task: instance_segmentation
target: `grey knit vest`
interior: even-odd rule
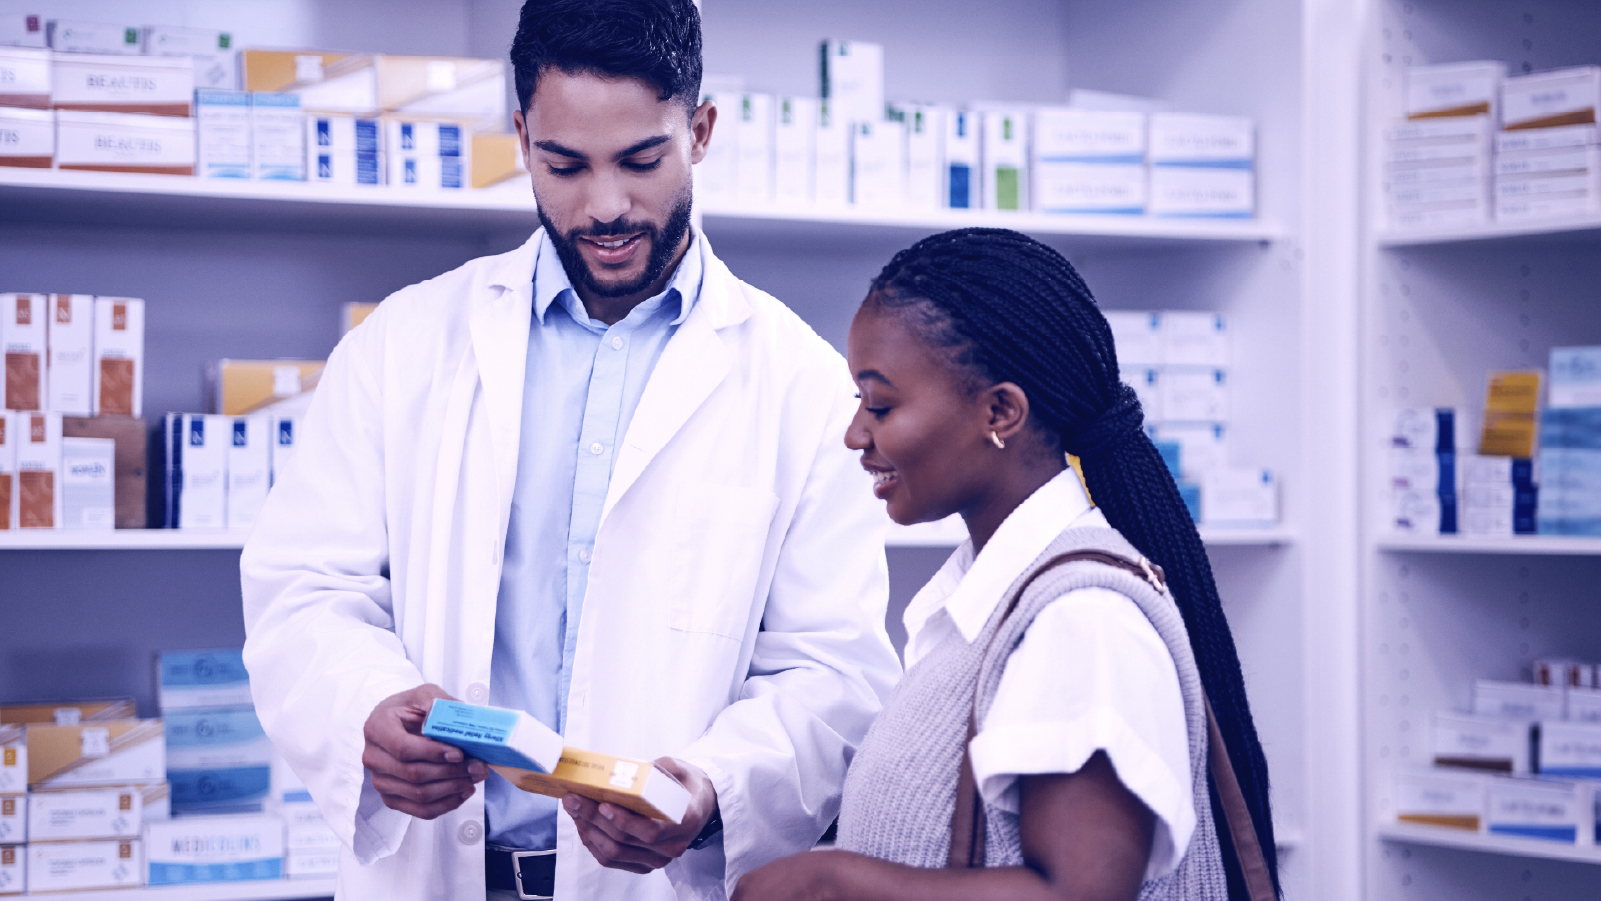
[[[1179,867],[1168,876],[1142,884],[1140,900],[1227,901],[1227,887],[1208,793],[1208,735],[1203,688],[1185,627],[1173,600],[1133,574],[1102,563],[1081,560],[1059,566],[1035,579],[1003,626],[1004,603],[1050,559],[1072,551],[1098,550],[1138,561],[1142,556],[1115,530],[1101,528],[1067,529],[1016,579],[974,642],[945,641],[907,672],[865,738],[847,773],[839,821],[838,847],[911,866],[937,868],[946,866],[959,767],[962,761],[972,700],[976,695],[981,728],[1008,660],[1039,611],[1068,592],[1081,588],[1102,587],[1131,598],[1147,616],[1166,645],[1176,666],[1187,719],[1196,829]],[[1001,867],[1022,865],[1019,816],[986,804],[986,866]]]

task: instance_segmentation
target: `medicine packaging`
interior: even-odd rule
[[[143,29],[142,42],[144,54],[155,56],[183,56],[193,59],[196,88],[234,89],[238,85],[237,55],[231,34],[223,31],[169,26],[151,26]]]
[[[1159,324],[1164,365],[1226,368],[1230,365],[1231,351],[1227,316],[1221,313],[1186,311],[1170,311],[1162,314]]]
[[[767,205],[773,200],[774,99],[770,94],[744,93],[739,96],[735,115],[729,123],[738,133],[736,141],[736,199],[743,204]]]
[[[272,749],[252,706],[195,710],[181,710],[165,714],[167,750],[167,779],[172,786],[172,812],[182,815],[206,812],[259,812],[269,793]]]
[[[140,28],[132,25],[82,20],[52,19],[47,23],[47,38],[50,49],[62,54],[91,54],[136,55],[143,53]]]
[[[254,92],[250,94],[250,118],[252,177],[259,180],[302,181],[306,179],[305,133],[299,96],[291,93]]]
[[[1246,117],[1181,113],[1160,112],[1149,115],[1149,161],[1154,166],[1201,167],[1249,169],[1254,166],[1256,148],[1254,120]]]
[[[123,297],[97,297],[95,301],[94,372],[94,415],[113,415],[142,416],[145,363],[145,308],[143,299]]]
[[[57,53],[52,58],[52,105],[55,109],[140,114],[173,117],[188,117],[194,114],[194,61],[188,57],[161,57],[69,54]]]
[[[851,157],[852,161],[852,204],[858,207],[877,209],[899,209],[905,204],[905,144],[904,127],[901,122],[886,120],[871,121],[863,120],[852,123]]]
[[[1601,725],[1601,689],[1590,687],[1580,688],[1570,686],[1567,690],[1567,716],[1570,721]]]
[[[182,421],[181,500],[178,521],[178,528],[221,529],[227,525],[227,465],[232,436],[230,417],[215,415],[183,414]]]
[[[1225,466],[1209,470],[1201,475],[1201,496],[1202,524],[1234,528],[1247,527],[1269,527],[1277,523],[1279,518],[1279,489],[1273,472],[1267,469]]]
[[[1119,366],[1162,366],[1166,361],[1162,333],[1162,314],[1154,312],[1134,312],[1107,310],[1104,314],[1112,332]]]
[[[1230,410],[1227,371],[1221,368],[1171,367],[1164,369],[1159,388],[1161,399],[1160,403],[1163,421],[1228,421]]]
[[[47,340],[48,296],[39,294],[0,294],[0,349],[4,354],[5,379],[3,405],[4,409],[29,411],[42,410],[48,397],[47,382]]]
[[[245,669],[241,651],[237,649],[217,649],[213,650],[169,651],[160,653],[155,661],[158,704],[164,715],[179,711],[247,706],[252,703],[248,674]]]
[[[115,449],[114,468],[115,527],[121,529],[141,529],[146,526],[148,503],[147,497],[149,436],[143,419],[127,416],[82,417],[63,416],[63,438],[94,438],[112,440]]]
[[[1506,835],[1572,844],[1590,844],[1593,833],[1593,794],[1590,786],[1569,782],[1501,777],[1492,777],[1487,780],[1487,802],[1486,831],[1492,834]]]
[[[0,106],[43,110],[51,107],[52,81],[51,56],[49,51],[6,46],[0,46]]]
[[[1186,479],[1198,482],[1207,472],[1227,465],[1229,458],[1227,439],[1227,426],[1222,423],[1161,422],[1148,427],[1155,440],[1177,442],[1181,448],[1182,469]]]
[[[63,502],[60,469],[62,461],[62,423],[60,414],[47,412],[26,412],[17,414],[14,420],[20,423],[17,451],[16,527],[24,529],[59,529],[63,519]]]
[[[1574,720],[1542,720],[1538,726],[1538,771],[1541,775],[1562,778],[1594,780],[1601,779],[1601,725],[1594,722]]]
[[[1026,210],[1031,196],[1028,180],[1029,113],[1025,110],[1014,108],[998,108],[984,111],[981,152],[983,167],[982,190],[986,208],[994,210]]]
[[[285,854],[284,873],[286,877],[331,876],[338,872],[339,851],[334,848],[304,850],[287,850]]]
[[[36,723],[25,728],[29,788],[33,790],[73,787],[130,785],[162,782],[167,772],[163,724],[161,720],[125,719],[67,725]]]
[[[136,718],[136,706],[132,698],[109,698],[92,700],[71,700],[40,703],[0,704],[0,724],[38,724],[72,725]]]
[[[142,821],[142,794],[136,787],[122,787],[34,792],[28,796],[27,833],[29,842],[138,838]]]
[[[518,137],[514,134],[474,134],[469,136],[468,172],[473,188],[480,189],[496,186],[526,190],[529,184]]]
[[[24,415],[0,408],[0,532],[16,528],[17,519],[18,481],[16,476],[17,446],[21,425],[20,417]],[[0,793],[5,790],[2,779],[0,781]]]
[[[47,381],[47,409],[67,415],[86,416],[92,413],[94,313],[94,297],[89,295],[55,294],[46,296],[47,312],[48,368]]]
[[[306,138],[306,168],[308,181],[339,185],[377,185],[382,183],[383,171],[380,122],[376,119],[337,115],[316,115],[305,118]]]
[[[1395,773],[1393,802],[1395,818],[1401,822],[1479,832],[1483,823],[1486,805],[1486,777],[1459,771],[1420,767],[1403,767]]]
[[[0,794],[0,845],[19,844],[27,840],[28,795],[22,794]]]
[[[276,817],[265,815],[183,817],[145,826],[145,842],[149,850],[147,884],[151,886],[245,881],[281,878],[284,874],[284,827]]]
[[[982,191],[982,159],[981,155],[982,113],[960,110],[947,112],[942,151],[945,157],[943,198],[945,206],[956,209],[980,208],[984,206]]]
[[[774,116],[773,163],[774,199],[781,204],[804,204],[813,201],[814,158],[816,134],[817,102],[813,97],[777,97]]]
[[[37,14],[9,14],[0,15],[0,46],[12,46],[34,48],[47,48],[47,33],[44,20]]]
[[[26,847],[18,845],[0,846],[0,895],[13,895],[23,893],[26,888]]]
[[[56,112],[57,133],[56,160],[58,169],[186,175],[194,175],[196,149],[194,120],[169,116],[102,112],[83,112],[61,109]]]
[[[504,60],[429,56],[401,56],[379,55],[375,61],[379,109],[403,116],[465,122],[470,131],[498,131],[506,128],[508,86]]]
[[[847,122],[877,122],[883,118],[885,109],[883,46],[878,44],[859,41],[827,40],[820,45],[820,61],[819,98],[831,102],[833,112]]]
[[[848,204],[851,198],[851,155],[852,133],[849,121],[837,112],[832,102],[826,99],[819,99],[814,141],[814,200],[818,205],[836,207]]]
[[[1033,193],[1032,208],[1040,212],[1064,214],[1106,214],[1139,215],[1145,213],[1149,202],[1149,177],[1145,166],[1139,164],[1125,165],[1066,162],[1037,162],[1032,175]]]
[[[21,725],[9,724],[0,724],[0,793],[13,794],[21,794],[27,790],[29,769],[25,733]]]
[[[19,168],[49,168],[55,163],[55,117],[51,111],[0,107],[0,167]]]
[[[195,91],[195,113],[197,136],[197,159],[198,175],[207,178],[249,179],[252,175],[251,156],[252,145],[250,107],[250,96],[247,92],[203,89]]]
[[[1475,682],[1473,698],[1473,711],[1475,715],[1525,721],[1560,719],[1565,717],[1564,691],[1562,687],[1480,679]]]
[[[1596,668],[1594,664],[1562,658],[1547,658],[1535,661],[1532,668],[1533,680],[1536,685],[1570,688],[1596,689]]]
[[[1254,171],[1248,168],[1155,166],[1150,170],[1149,209],[1153,216],[1183,218],[1252,218],[1256,211]]]
[[[246,530],[254,527],[270,487],[271,470],[270,417],[263,415],[233,417],[231,424],[232,438],[228,453],[228,485],[227,528]]]
[[[946,128],[945,121],[950,111],[946,107],[924,104],[899,104],[897,109],[901,117],[906,140],[905,161],[905,204],[909,209],[930,210],[942,207],[945,169],[942,145]]]
[[[300,420],[297,416],[272,416],[271,421],[272,442],[271,459],[272,480],[275,485],[286,470],[298,447]]]
[[[116,498],[114,482],[116,447],[115,440],[102,438],[62,437],[61,483],[62,511],[61,528],[75,530],[111,530],[115,527],[116,511]]]
[[[1436,765],[1492,772],[1523,774],[1530,772],[1530,725],[1528,721],[1443,712],[1435,712],[1432,725],[1433,761]]]
[[[1601,104],[1601,66],[1590,65],[1538,72],[1505,78],[1502,88],[1502,114],[1505,130],[1511,131],[1597,123],[1597,111]]]
[[[1412,66],[1406,70],[1405,113],[1408,119],[1438,119],[1485,115],[1495,122],[1500,123],[1500,96],[1507,69],[1506,63],[1498,61],[1471,61],[1428,66]]]
[[[48,892],[136,887],[144,884],[142,843],[137,839],[83,842],[43,842],[26,846],[27,890],[29,894]]]

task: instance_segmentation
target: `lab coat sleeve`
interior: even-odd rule
[[[257,713],[274,745],[307,786],[330,825],[363,865],[396,851],[411,818],[384,806],[371,786],[362,763],[365,720],[379,701],[424,682],[395,633],[388,565],[384,479],[382,370],[384,310],[342,341],[330,359],[300,431],[298,453],[272,491],[241,558],[241,580],[247,638],[244,653]]]
[[[666,868],[681,898],[716,898],[731,892],[742,875],[770,860],[810,848],[837,815],[845,773],[857,746],[900,674],[900,665],[883,629],[888,587],[883,539],[888,520],[871,491],[871,480],[842,440],[854,411],[853,389],[842,360],[831,353],[832,368],[814,374],[811,390],[833,390],[836,396],[817,444],[810,470],[781,548],[748,675],[737,700],[719,714],[706,734],[680,756],[706,771],[714,784],[724,825],[720,844],[686,854]]]

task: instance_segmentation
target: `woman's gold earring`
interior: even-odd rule
[[[992,444],[998,449],[1005,449],[1005,443],[1003,439],[1001,439],[996,431],[992,430],[990,437]]]

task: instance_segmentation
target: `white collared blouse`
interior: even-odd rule
[[[1159,878],[1173,872],[1182,858],[1196,826],[1184,705],[1173,658],[1152,624],[1129,597],[1106,589],[1090,588],[1068,592],[1042,609],[1009,659],[992,705],[970,747],[975,777],[987,801],[1009,811],[1019,810],[1018,776],[1076,772],[1098,750],[1106,752],[1121,782],[1155,814],[1157,825],[1145,878]],[[1012,512],[976,557],[970,540],[964,543],[908,605],[903,618],[909,640],[904,657],[908,671],[945,640],[974,641],[1009,587],[1066,527],[1108,527],[1071,467],[1039,489]]]

